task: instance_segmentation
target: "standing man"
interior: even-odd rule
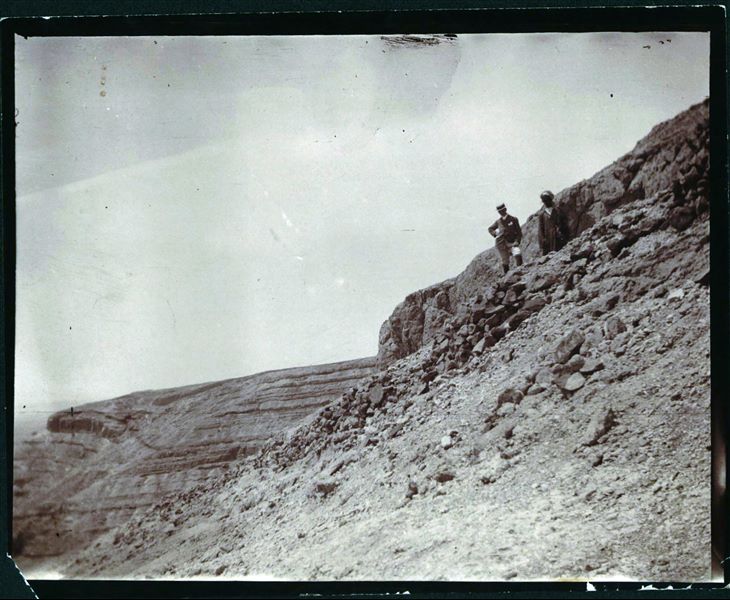
[[[543,207],[538,214],[538,242],[543,255],[553,251],[558,251],[565,245],[567,238],[563,216],[559,208],[554,205],[554,194],[550,191],[543,191],[540,196],[543,203]]]
[[[495,245],[500,255],[504,273],[509,272],[510,259],[510,255],[514,255],[516,266],[521,266],[523,263],[520,246],[522,238],[522,231],[518,219],[508,214],[505,204],[500,204],[497,208],[500,217],[493,225],[488,228],[489,233],[496,238]]]

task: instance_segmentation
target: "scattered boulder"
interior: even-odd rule
[[[668,292],[667,288],[664,284],[660,284],[652,291],[651,296],[651,297],[658,298],[664,297],[667,293]]]
[[[434,303],[437,308],[446,310],[450,307],[450,303],[448,294],[444,290],[440,290],[434,297]]]
[[[455,475],[452,469],[447,467],[443,467],[436,471],[432,477],[436,481],[440,483],[445,483],[454,479]]]
[[[629,332],[622,332],[616,336],[611,343],[610,348],[612,353],[618,356],[622,356],[626,352],[626,348],[628,341]]]
[[[440,442],[440,446],[444,449],[448,449],[452,447],[454,443],[453,439],[450,435],[446,435],[441,438]]]
[[[565,363],[574,354],[578,352],[585,339],[584,335],[576,329],[574,329],[561,339],[554,351],[555,358],[558,363]]]
[[[617,316],[610,316],[606,321],[604,325],[604,334],[606,338],[610,340],[614,338],[621,333],[626,332],[626,326],[622,320]]]
[[[606,246],[610,253],[612,257],[617,257],[622,250],[630,245],[630,239],[626,235],[618,234],[606,241]]]
[[[574,262],[583,259],[589,259],[594,254],[595,250],[594,245],[590,242],[586,242],[578,249],[570,253],[570,260]]]
[[[600,307],[604,312],[608,312],[614,309],[618,303],[620,299],[620,294],[616,293],[612,293],[600,299]]]
[[[573,373],[566,365],[562,364],[555,364],[552,369],[552,382],[563,390],[568,380]]]
[[[386,395],[385,388],[381,384],[377,384],[369,391],[370,404],[374,407],[378,407],[382,405]]]
[[[585,358],[579,354],[575,354],[567,361],[566,366],[570,371],[575,372],[580,371],[585,364]]]
[[[518,296],[522,294],[522,293],[527,287],[527,285],[522,281],[517,281],[511,285],[510,290],[515,292]]]
[[[522,284],[521,279],[523,275],[523,269],[518,267],[509,271],[504,277],[503,283],[506,288],[512,287],[516,285]]]
[[[580,372],[575,372],[567,378],[566,382],[562,387],[565,391],[570,392],[574,392],[581,388],[585,383],[585,378]]]
[[[484,313],[484,317],[491,326],[492,322],[491,319],[499,320],[506,311],[507,307],[501,304],[496,304],[498,305],[487,308]]]
[[[532,313],[537,312],[543,308],[547,303],[546,298],[541,294],[535,295],[529,297],[522,306],[521,310],[528,313]]]
[[[507,328],[504,326],[498,326],[493,328],[490,332],[491,337],[496,340],[500,340],[505,336],[507,332]]]
[[[689,227],[694,220],[695,216],[694,210],[688,206],[676,206],[671,212],[668,219],[669,225],[678,231],[683,231]]]
[[[512,330],[516,329],[520,324],[530,316],[530,312],[523,310],[520,310],[510,317],[507,321],[508,326]]]
[[[538,273],[532,281],[528,285],[527,289],[531,292],[536,292],[548,289],[554,287],[558,284],[559,279],[558,275],[554,273]]]
[[[611,407],[604,407],[601,411],[592,418],[587,428],[586,434],[583,439],[583,445],[588,446],[593,446],[599,443],[600,438],[604,436],[616,423],[616,417]]]
[[[553,373],[548,367],[544,367],[537,371],[534,380],[536,385],[540,385],[545,388],[550,385],[553,381]]]
[[[408,488],[405,494],[406,498],[410,499],[419,493],[419,489],[416,480],[410,480],[408,484]]]
[[[681,288],[671,290],[666,297],[667,301],[676,300],[682,300],[685,296],[685,291]]]
[[[601,359],[589,358],[585,360],[583,366],[579,370],[583,375],[591,374],[603,368],[604,366]]]
[[[338,482],[333,479],[320,480],[320,481],[316,483],[313,490],[315,495],[320,497],[325,498],[332,494],[336,490],[338,486]]]
[[[496,482],[499,478],[509,467],[509,463],[498,454],[497,454],[484,464],[480,478],[481,483],[487,485]]]
[[[486,343],[484,338],[482,338],[479,342],[478,341],[472,349],[472,353],[475,354],[480,354],[484,351]]]
[[[507,388],[498,396],[497,401],[497,406],[499,407],[506,403],[519,404],[524,396],[523,392],[518,389],[512,388]]]
[[[438,376],[438,372],[435,368],[431,368],[427,370],[421,375],[421,380],[426,383],[428,383],[432,381]]]

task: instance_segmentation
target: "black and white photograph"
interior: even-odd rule
[[[12,557],[26,578],[47,580],[382,581],[510,582],[521,581],[712,581],[712,465],[710,365],[710,32],[669,30],[634,32],[413,33],[313,35],[14,36],[16,228]]]

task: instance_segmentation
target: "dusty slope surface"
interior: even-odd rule
[[[174,495],[206,482],[213,484],[242,457],[255,453],[273,434],[297,424],[340,395],[354,383],[374,370],[374,358],[310,367],[274,371],[236,379],[165,390],[138,392],[111,400],[87,404],[50,416],[47,431],[20,443],[15,456],[14,509],[15,557],[32,575],[34,560],[63,555],[71,549],[88,545],[99,533],[122,526],[136,512],[145,510],[167,496]]]
[[[651,153],[640,160],[662,164],[641,182],[644,191],[605,206],[565,249],[476,286],[456,303],[450,297],[446,317],[397,360],[389,349],[380,358],[384,367],[320,410],[313,420],[270,441],[255,455],[216,479],[136,515],[71,558],[62,571],[74,577],[273,577],[303,579],[553,579],[557,577],[696,581],[710,578],[710,532],[709,241],[707,165],[707,106],[705,102],[655,129],[636,151],[672,149],[664,160]],[[589,180],[577,187],[600,189]]]

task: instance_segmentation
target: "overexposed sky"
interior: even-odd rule
[[[476,254],[493,244],[485,228],[496,218],[495,206],[503,201],[521,221],[538,208],[540,190],[558,191],[588,177],[632,148],[655,125],[705,98],[709,92],[709,35],[704,33],[469,34],[435,44],[401,44],[376,36],[49,38],[16,38],[17,196],[16,411],[20,417],[140,390],[235,377],[265,370],[375,355],[380,325],[406,294],[459,273]]]

